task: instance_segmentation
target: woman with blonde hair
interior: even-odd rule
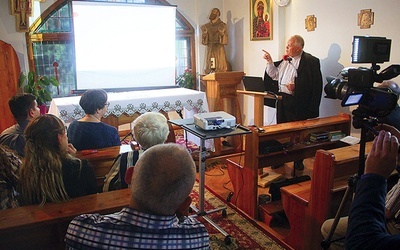
[[[71,198],[97,193],[96,180],[93,169],[86,160],[81,160],[72,156],[69,151],[74,151],[73,146],[69,145],[64,123],[58,117],[48,114],[38,117],[31,121],[25,131],[26,144],[25,153],[25,158],[20,170],[20,184],[19,189],[23,205],[36,204],[44,205],[47,202],[55,202],[59,203],[68,201]]]

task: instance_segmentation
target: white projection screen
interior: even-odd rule
[[[175,27],[176,7],[172,6],[147,5],[133,4],[72,1],[75,39],[75,54],[77,78],[77,90],[82,90],[94,88],[115,89],[155,88],[170,87],[175,85]]]

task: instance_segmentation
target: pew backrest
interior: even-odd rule
[[[12,209],[0,210],[0,249],[7,249],[11,246],[15,249],[62,249],[65,247],[63,241],[68,224],[72,219],[81,214],[94,213],[107,214],[116,212],[129,205],[130,199],[130,188],[101,193],[75,198],[68,202],[64,203],[49,203],[42,206],[34,205],[24,206]]]

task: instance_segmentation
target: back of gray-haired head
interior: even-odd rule
[[[136,164],[133,175],[131,188],[132,192],[132,198],[140,210],[150,213],[162,215],[172,215],[189,195],[193,187],[195,181],[196,175],[195,165],[193,160],[186,148],[178,144],[169,143],[167,144],[159,144],[150,148],[141,156]]]
[[[155,145],[163,143],[167,140],[169,133],[169,129],[168,122],[165,116],[160,113],[156,112],[148,112],[141,115],[136,119],[134,120],[133,125],[133,133],[136,141],[145,149],[147,149]]]

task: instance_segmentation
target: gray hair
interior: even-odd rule
[[[195,163],[186,148],[178,144],[168,143],[156,145],[145,151],[136,164],[132,179],[131,192],[132,198],[140,210],[153,214],[164,215],[173,215],[175,212],[188,196],[193,188],[196,176]]]
[[[296,42],[296,44],[300,46],[302,48],[304,48],[305,43],[303,38],[299,35],[294,35],[293,37],[295,38]]]
[[[136,119],[134,120],[133,125],[133,132],[135,140],[145,149],[147,149],[157,144],[163,143],[167,140],[169,133],[169,128],[167,120],[165,116],[160,113],[154,112],[148,112],[141,115]]]

